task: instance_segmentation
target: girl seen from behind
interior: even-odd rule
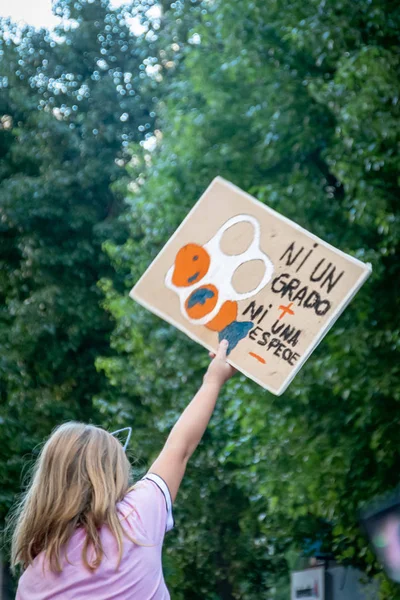
[[[99,600],[166,600],[170,598],[162,573],[161,551],[165,533],[173,527],[172,508],[189,459],[199,443],[211,417],[222,385],[235,371],[226,361],[227,342],[223,341],[210,364],[201,387],[173,428],[163,449],[145,477],[135,485],[131,486],[131,467],[121,444],[113,435],[98,427],[77,423],[67,423],[56,429],[43,448],[33,472],[31,484],[16,512],[12,548],[12,566],[22,566],[23,572],[18,585],[17,600],[83,600],[95,598]]]

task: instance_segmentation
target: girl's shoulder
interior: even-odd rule
[[[164,481],[157,475],[150,473],[137,482],[133,487],[129,489],[122,501],[116,506],[122,522],[124,522],[135,531],[140,533],[153,543],[158,543],[162,542],[166,531],[171,530],[174,524],[172,513],[172,502],[170,493],[168,487]]]

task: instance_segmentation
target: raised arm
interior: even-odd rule
[[[174,502],[189,459],[201,440],[214,410],[221,387],[234,373],[235,369],[226,362],[226,353],[228,344],[225,340],[220,343],[216,356],[210,355],[213,359],[204,377],[203,383],[199,390],[182,414],[173,428],[161,453],[151,467],[149,472],[159,475],[167,484]]]

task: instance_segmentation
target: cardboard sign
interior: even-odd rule
[[[333,247],[218,176],[212,183],[132,290],[130,296],[142,305],[167,321],[210,350],[215,350],[222,339],[229,340],[229,362],[240,371],[277,396],[282,393],[371,272],[371,267]]]

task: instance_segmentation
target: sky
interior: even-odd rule
[[[53,28],[60,20],[53,15],[51,10],[52,0],[0,0],[0,17],[10,17],[17,22],[22,21],[35,27]],[[117,7],[129,2],[129,0],[112,0],[111,5]]]
[[[0,16],[5,17],[11,17],[15,21],[23,21],[36,27],[41,27],[52,28],[57,24],[58,20],[52,13],[51,8],[51,0],[0,0]]]

